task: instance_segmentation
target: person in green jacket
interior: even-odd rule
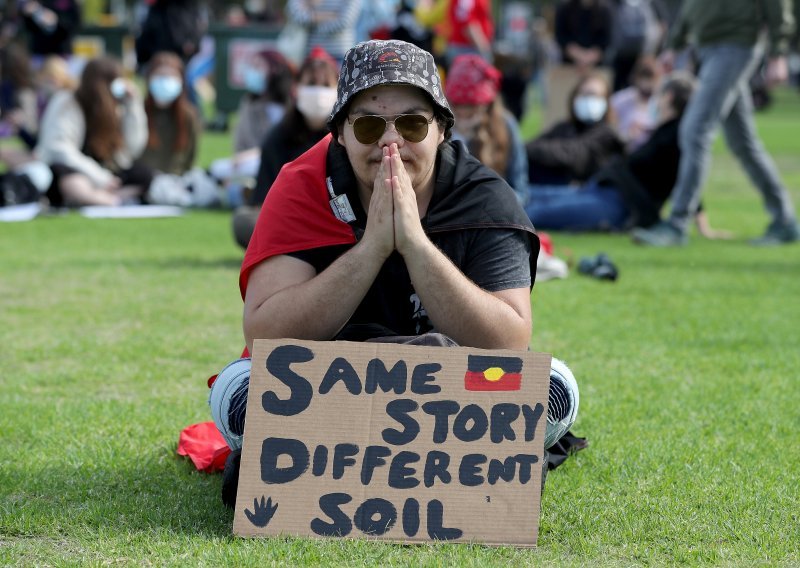
[[[689,221],[697,210],[711,155],[710,151],[715,129],[721,124],[729,147],[761,194],[771,221],[764,235],[750,242],[757,245],[777,245],[800,240],[800,232],[793,203],[781,181],[776,167],[757,135],[753,118],[753,104],[747,81],[764,57],[763,44],[759,39],[762,29],[766,28],[768,33],[768,59],[766,77],[769,85],[786,81],[788,74],[786,54],[794,26],[791,0],[729,0],[721,1],[685,0],[671,33],[668,50],[661,56],[666,67],[671,69],[675,51],[691,44],[695,46],[699,62],[698,89],[689,104],[680,125],[679,141],[682,153],[678,177],[672,195],[672,209],[668,219],[648,229],[637,229],[632,234],[634,241],[644,245],[665,247],[686,244]]]

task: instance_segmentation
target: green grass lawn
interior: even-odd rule
[[[0,226],[0,563],[4,565],[367,565],[628,565],[651,564],[800,565],[800,468],[798,370],[800,366],[800,245],[768,250],[750,248],[745,239],[761,234],[767,222],[758,195],[722,145],[717,146],[705,200],[713,225],[736,232],[733,242],[710,242],[694,237],[689,247],[672,250],[639,249],[621,235],[553,235],[559,254],[576,258],[604,250],[620,265],[621,279],[612,285],[573,274],[567,279],[535,286],[533,349],[552,353],[570,363],[581,385],[581,411],[575,431],[590,438],[591,446],[549,476],[543,500],[539,547],[531,550],[460,545],[407,546],[359,541],[291,539],[238,539],[231,535],[232,513],[219,502],[221,476],[197,473],[188,461],[175,455],[179,429],[208,418],[206,378],[238,355],[242,345],[237,277],[241,254],[231,239],[229,213],[196,211],[181,218],[156,220],[86,220],[74,214]],[[759,127],[796,201],[800,203],[800,98],[784,90],[774,108],[759,116]],[[207,134],[202,147],[202,163],[228,151],[228,138]]]

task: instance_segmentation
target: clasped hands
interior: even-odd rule
[[[397,144],[393,143],[383,148],[383,157],[374,181],[373,190],[368,209],[367,224],[363,240],[376,248],[382,258],[386,258],[396,249],[404,258],[416,248],[428,242],[420,221],[416,196],[411,179],[403,163]]]

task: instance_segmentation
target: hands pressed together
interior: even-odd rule
[[[383,258],[387,258],[395,249],[404,257],[418,247],[426,243],[427,239],[420,221],[416,195],[410,178],[401,157],[397,144],[393,143],[383,149],[383,157],[374,182],[372,195],[370,200],[364,241],[376,247],[377,253]]]

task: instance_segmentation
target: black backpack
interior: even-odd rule
[[[23,204],[37,202],[40,196],[37,189],[30,180],[27,175],[11,173],[0,174],[0,207],[3,207]]]

